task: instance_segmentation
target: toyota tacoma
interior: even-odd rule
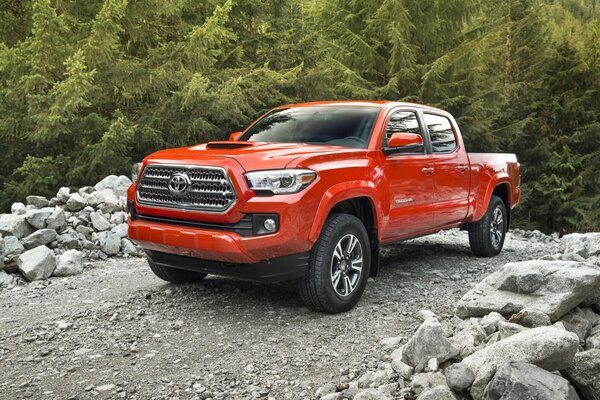
[[[350,310],[361,297],[369,277],[378,275],[380,246],[457,227],[468,231],[470,247],[476,256],[493,257],[501,251],[511,219],[511,210],[520,200],[520,166],[514,154],[467,153],[456,120],[447,111],[411,103],[380,101],[344,101],[307,103],[282,106],[269,111],[243,131],[231,134],[229,140],[155,152],[133,167],[133,183],[128,191],[127,203],[130,238],[145,249],[151,270],[159,277],[171,283],[194,282],[212,274],[269,282],[297,280],[301,298],[310,308],[331,313]]]

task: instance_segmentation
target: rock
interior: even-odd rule
[[[118,211],[118,212],[113,213],[110,219],[110,222],[115,225],[119,225],[127,222],[127,215],[126,213],[122,211]]]
[[[457,400],[459,399],[447,386],[443,385],[438,385],[421,393],[417,398],[417,400]]]
[[[82,256],[81,252],[77,250],[72,249],[66,251],[58,257],[58,261],[55,269],[53,273],[53,276],[61,277],[64,276],[76,275],[82,273],[84,268]]]
[[[441,385],[446,386],[446,380],[444,376],[441,372],[429,372],[427,373],[423,373],[415,374],[412,379],[410,385],[414,394],[418,395],[428,389]]]
[[[8,236],[4,238],[4,255],[7,256],[13,256],[21,254],[25,249],[24,248],[20,241],[14,236]]]
[[[128,231],[128,224],[121,224],[116,226],[111,229],[111,233],[112,233],[120,238],[122,238],[127,237]],[[399,339],[402,340],[402,338]],[[394,345],[397,346],[397,345],[398,344]]]
[[[78,237],[76,233],[69,231],[66,232],[61,234],[57,236],[57,240],[60,246],[69,249],[75,249],[79,248],[80,245]]]
[[[594,294],[600,286],[600,269],[590,264],[567,261],[551,261],[533,260],[507,264],[484,279],[463,296],[456,307],[456,314],[460,317],[482,316],[494,311],[506,316],[517,313],[527,307],[535,308],[550,316],[551,320],[555,321],[582,302]]]
[[[367,389],[359,391],[354,397],[354,400],[391,400],[388,396],[376,389]]]
[[[46,227],[50,229],[54,229],[55,231],[60,232],[66,227],[66,220],[65,211],[59,207],[55,207],[53,211],[50,216],[46,219]]]
[[[418,315],[422,321],[425,321],[431,319],[436,321],[441,322],[439,317],[434,313],[430,310],[425,309],[418,311]]]
[[[579,400],[579,397],[567,380],[557,375],[531,364],[523,363],[511,363],[500,366],[493,378],[487,386],[484,393],[484,400],[512,400],[535,399],[541,400],[545,399],[552,400]]]
[[[505,339],[516,334],[527,330],[528,328],[522,326],[518,324],[504,321],[498,322],[498,331],[500,340]]]
[[[11,285],[14,281],[14,277],[1,269],[0,270],[0,286],[6,286]]]
[[[370,386],[380,386],[386,384],[391,380],[394,373],[390,365],[388,363],[386,367],[387,368],[377,370],[372,376],[371,379]]]
[[[576,253],[585,258],[600,255],[600,232],[595,232],[593,233],[584,233],[586,234],[577,233],[565,235],[562,239],[565,244],[565,253]]]
[[[123,175],[117,177],[116,175],[109,175],[96,184],[94,187],[95,190],[100,191],[107,188],[113,189],[116,188],[121,188],[123,187],[127,188],[132,184],[131,180],[127,177]]]
[[[94,229],[84,225],[80,225],[76,227],[76,232],[80,233],[84,238],[88,240],[92,238],[91,237],[94,231]]]
[[[78,193],[74,193],[69,196],[69,198],[66,203],[66,208],[70,211],[78,211],[83,209],[87,204],[86,200],[80,195]]]
[[[509,320],[510,322],[514,322],[528,328],[533,328],[543,326],[548,326],[552,324],[550,317],[545,313],[537,309],[528,307],[516,314],[513,314]]]
[[[490,335],[496,331],[498,322],[507,320],[500,314],[496,312],[491,312],[482,318],[481,325],[485,331],[487,335]]]
[[[584,400],[600,400],[600,349],[593,349],[591,350],[578,353],[574,357],[572,366],[564,371],[564,374]]]
[[[46,228],[46,221],[49,216],[53,213],[54,209],[49,207],[44,207],[46,208],[32,210],[26,213],[25,216],[26,219],[29,224],[38,229]]]
[[[407,381],[412,375],[414,371],[414,368],[405,363],[401,360],[401,356],[399,357],[393,358],[391,364],[392,369],[402,378]]]
[[[120,238],[112,232],[107,231],[103,231],[98,234],[98,238],[101,250],[108,255],[115,255],[119,253],[120,247]]]
[[[12,214],[21,215],[26,213],[27,212],[26,208],[24,204],[20,202],[16,202],[11,205],[11,212]]]
[[[583,343],[587,337],[591,329],[590,321],[575,313],[570,313],[559,319],[562,323],[566,330],[574,333],[578,336],[581,342]]]
[[[576,334],[551,327],[539,327],[526,330],[492,344],[476,352],[463,360],[464,364],[473,370],[475,374],[475,380],[471,387],[470,392],[474,399],[480,399],[486,386],[492,378],[498,367],[510,362],[523,362],[530,363],[551,371],[563,369],[569,366],[575,353],[577,352],[579,340]]]
[[[121,206],[119,202],[119,199],[112,189],[105,189],[100,192],[104,200],[98,207],[99,210],[106,214],[110,214],[121,210]]]
[[[456,391],[461,392],[467,390],[471,386],[475,379],[475,375],[472,369],[465,364],[461,362],[453,364],[444,370],[447,385],[452,389]]]
[[[95,191],[93,187],[91,186],[84,186],[79,189],[78,192],[81,196],[85,198],[86,196],[94,192]]]
[[[113,390],[116,389],[116,385],[112,384],[104,384],[106,385],[101,385],[96,387],[95,390],[99,392],[108,392]]]
[[[32,281],[49,278],[56,267],[56,259],[54,253],[47,246],[40,246],[26,251],[19,256],[17,260],[18,269],[28,280]]]
[[[28,206],[32,206],[39,209],[42,208],[47,207],[49,204],[49,200],[46,198],[42,196],[35,196],[31,195],[26,197],[26,201]]]
[[[590,327],[594,327],[600,323],[600,314],[595,313],[590,307],[583,307],[581,308],[579,307],[572,310],[570,314],[574,314],[579,316],[589,321],[590,325]]]
[[[67,202],[69,200],[70,194],[70,188],[68,187],[61,187],[58,191],[56,195],[56,197],[59,202],[63,204]]]
[[[86,199],[89,205],[93,207],[97,207],[99,205],[103,202],[104,202],[104,198],[101,192],[97,191],[95,191],[88,195]]]
[[[460,331],[453,336],[449,340],[452,345],[459,350],[459,353],[462,358],[469,356],[479,349],[484,343],[487,338],[486,330],[480,325],[473,325]]]
[[[138,251],[136,247],[130,240],[126,238],[122,238],[120,242],[121,246],[121,252],[128,255],[132,256],[136,256],[138,255]]]
[[[326,383],[326,384],[322,386],[317,389],[316,394],[317,398],[333,393],[335,393],[337,389],[336,387],[337,386],[332,383]]]
[[[592,329],[589,335],[586,339],[586,347],[585,345],[586,350],[596,349],[600,349],[600,325],[595,326],[597,327],[592,328]]]
[[[32,248],[49,244],[57,238],[57,232],[51,229],[41,229],[36,231],[22,240],[22,243],[25,249],[32,249]]]
[[[92,226],[98,231],[104,231],[109,229],[110,228],[110,224],[100,213],[96,212],[92,212],[90,215],[90,218]]]
[[[447,339],[441,323],[433,319],[426,319],[417,330],[413,336],[404,347],[402,357],[402,361],[414,367],[416,371],[422,371],[429,360],[434,357],[441,363],[457,356],[459,352]]]
[[[7,236],[14,236],[20,239],[29,235],[35,230],[30,226],[26,219],[25,215],[9,214],[2,214],[0,217],[0,234]]]

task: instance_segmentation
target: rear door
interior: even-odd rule
[[[433,217],[434,184],[432,156],[428,150],[427,140],[423,124],[417,111],[409,108],[393,109],[388,116],[386,121],[382,147],[386,147],[388,138],[395,132],[403,132],[419,134],[423,137],[423,146],[405,151],[400,150],[391,154],[382,154],[382,162],[386,185],[380,190],[386,194],[384,201],[388,202],[389,208],[388,220],[382,233],[384,239],[390,239],[422,232],[432,228],[434,222]]]
[[[447,115],[424,111],[423,117],[431,143],[434,171],[435,198],[434,203],[434,223],[436,227],[443,227],[460,224],[467,215],[470,183],[469,162],[467,154],[460,140],[455,123]]]

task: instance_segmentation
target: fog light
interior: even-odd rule
[[[267,231],[272,232],[273,232],[277,229],[277,225],[274,219],[269,218],[264,221],[264,227]]]

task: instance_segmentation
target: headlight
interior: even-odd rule
[[[132,165],[131,178],[134,183],[137,179],[141,170],[142,164],[143,163],[136,163]]]
[[[247,173],[246,178],[252,190],[262,192],[271,192],[275,194],[282,194],[297,193],[316,179],[316,172],[305,169],[284,169],[278,170],[256,171]]]

